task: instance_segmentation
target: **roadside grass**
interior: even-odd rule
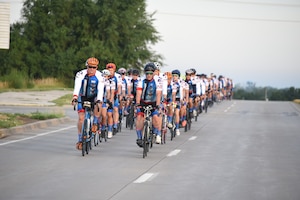
[[[57,90],[71,90],[71,88],[67,88],[62,82],[54,78],[50,78],[31,80],[26,80],[19,77],[17,80],[18,80],[22,82],[18,83],[11,84],[12,80],[9,79],[5,79],[5,76],[4,78],[0,78],[0,92],[17,91],[38,91]],[[17,84],[18,87],[11,87]],[[13,81],[15,81],[16,80],[14,77]]]
[[[0,129],[3,128],[9,128],[26,124],[31,123],[42,120],[52,119],[56,118],[60,118],[64,117],[64,114],[59,112],[55,113],[42,113],[37,111],[29,114],[9,113],[0,113]]]
[[[59,98],[52,101],[54,103],[58,106],[69,105],[71,104],[71,102],[73,95],[71,94],[67,94]]]
[[[300,104],[300,99],[296,99],[292,102],[296,102],[294,103]]]

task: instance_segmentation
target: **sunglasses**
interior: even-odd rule
[[[151,74],[152,76],[153,72],[152,71],[148,71],[144,73],[147,75]]]
[[[98,67],[92,66],[88,66],[88,68],[96,69]]]
[[[112,65],[110,65],[106,67],[107,69],[114,68]]]

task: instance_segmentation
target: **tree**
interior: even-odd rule
[[[85,60],[89,57],[94,56],[100,59],[100,68],[103,68],[107,62],[115,62],[117,66],[128,68],[130,67],[141,68],[145,62],[152,60],[161,61],[162,57],[151,50],[151,44],[157,43],[160,39],[156,30],[153,26],[153,14],[147,14],[145,10],[146,5],[144,0],[131,0],[121,1],[101,0],[97,1],[93,0],[25,0],[22,11],[23,22],[11,25],[11,47],[7,52],[0,51],[0,62],[8,68],[0,68],[0,74],[5,74],[10,67],[14,67],[24,72],[32,79],[51,77],[63,79],[67,82],[72,82],[75,72],[84,67]]]

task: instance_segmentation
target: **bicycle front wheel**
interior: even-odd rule
[[[144,124],[143,135],[143,157],[144,159],[147,155],[148,150],[149,152],[149,141],[148,141],[150,133],[150,128],[148,123],[147,122]]]

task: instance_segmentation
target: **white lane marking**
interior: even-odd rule
[[[171,151],[167,156],[169,157],[177,155],[181,150],[179,149],[178,149]]]
[[[23,141],[32,139],[38,137],[43,136],[54,133],[69,129],[76,127],[77,126],[70,126],[68,127],[56,130],[43,133],[38,134],[34,136],[27,137],[22,139],[15,140],[7,142],[1,143],[0,146],[3,146],[9,144]]]
[[[196,136],[191,136],[193,137],[189,138],[190,141],[194,140],[198,137]]]
[[[1,112],[5,111],[9,111],[13,109],[0,109]]]
[[[233,107],[235,106],[236,102],[232,103],[225,111],[224,109],[224,112],[228,112],[228,110],[229,110]]]
[[[133,183],[141,183],[145,182],[151,178],[154,174],[155,173],[146,173],[144,174],[134,181]]]

